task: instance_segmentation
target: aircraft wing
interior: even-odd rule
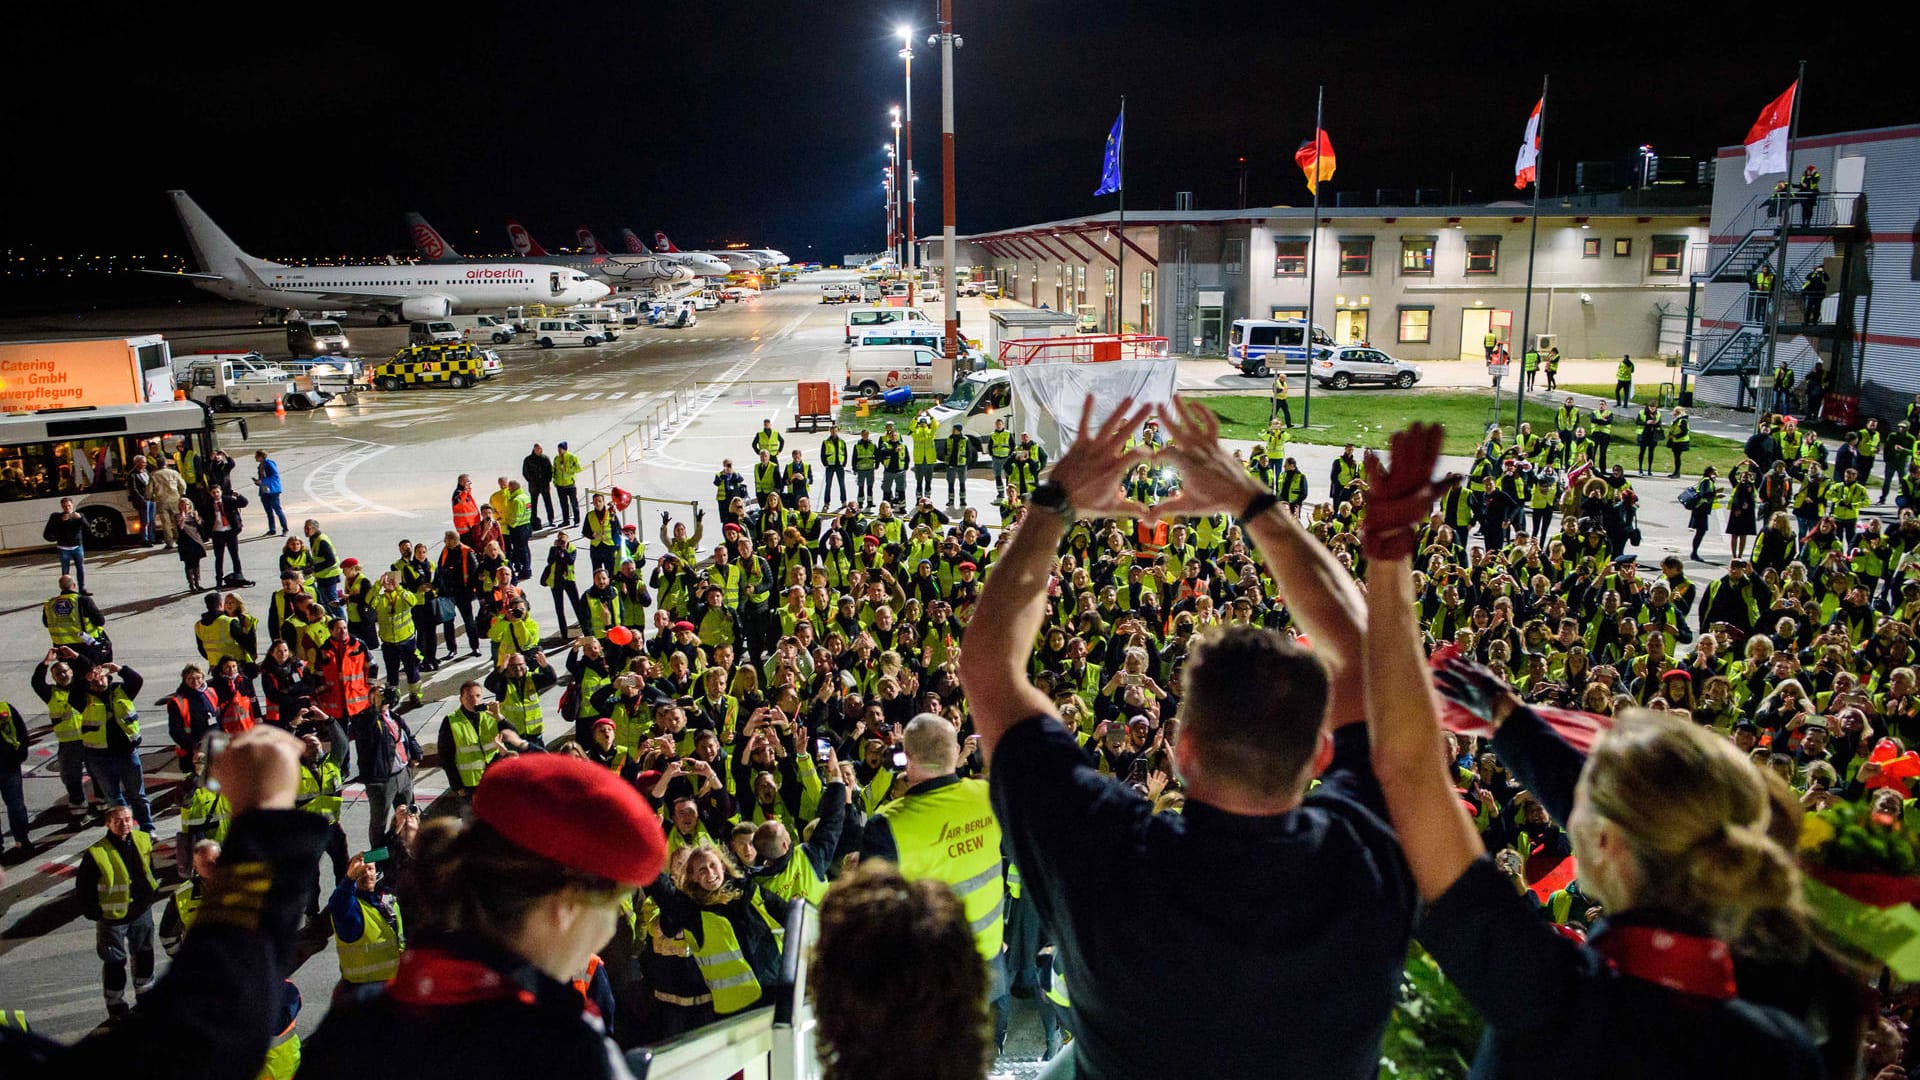
[[[194,280],[209,281],[223,281],[228,280],[224,275],[208,273],[176,271],[168,271],[140,269],[139,273]]]

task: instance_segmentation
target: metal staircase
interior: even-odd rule
[[[1744,288],[1717,316],[1699,321],[1687,367],[1694,376],[1744,376],[1756,373],[1765,360],[1769,316],[1777,316],[1776,334],[1829,338],[1837,332],[1831,324],[1807,325],[1802,289],[1806,276],[1842,247],[1854,227],[1858,195],[1826,192],[1804,201],[1796,196],[1769,193],[1752,200],[1732,221],[1745,231],[1725,245],[1715,245],[1709,250],[1708,271],[1693,276],[1695,288],[1709,284],[1749,284],[1756,267],[1777,262],[1780,240],[1778,214],[1789,214],[1792,236],[1803,238],[1811,235],[1825,239],[1789,267],[1774,287],[1768,306],[1758,294]]]

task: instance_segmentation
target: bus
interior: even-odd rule
[[[212,415],[198,402],[188,400],[145,404],[59,408],[0,416],[0,550],[14,551],[44,546],[43,529],[63,497],[72,497],[88,525],[88,546],[108,546],[141,534],[141,516],[131,505],[125,482],[130,463],[137,454],[148,453],[150,465],[161,452],[170,456],[184,438],[200,461],[207,462],[216,445]]]

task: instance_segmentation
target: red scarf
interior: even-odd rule
[[[1722,941],[1649,926],[1614,925],[1589,940],[1589,944],[1603,955],[1610,967],[1621,974],[1683,993],[1715,1000],[1729,1000],[1737,995],[1734,966],[1729,947]]]
[[[427,1007],[442,1007],[513,998],[531,1006],[535,1001],[534,991],[517,986],[499,971],[482,963],[457,957],[445,951],[429,947],[409,949],[403,953],[395,976],[388,985],[388,993],[394,1000],[405,1004]]]

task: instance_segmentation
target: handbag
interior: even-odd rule
[[[438,624],[450,624],[456,619],[456,606],[448,597],[435,597],[435,612]]]

